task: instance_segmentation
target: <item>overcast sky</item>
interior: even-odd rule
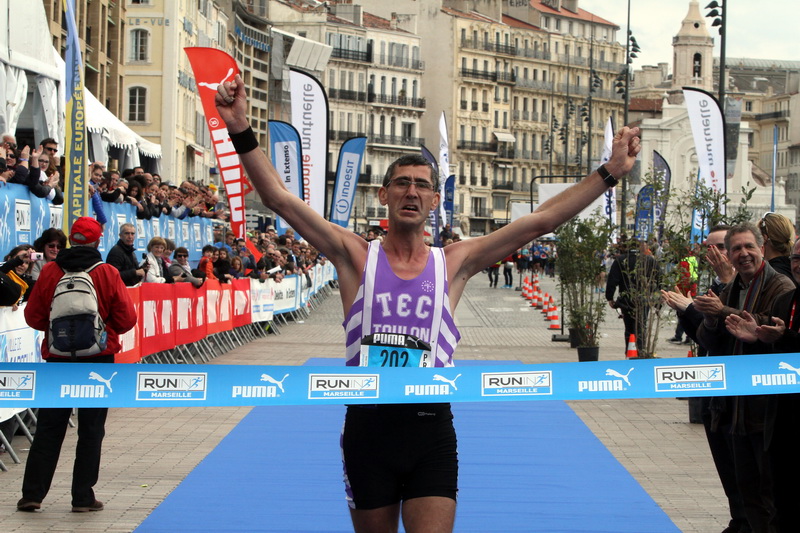
[[[800,4],[795,0],[776,0],[757,2],[753,0],[726,0],[729,4],[727,20],[726,56],[800,61],[800,40],[797,23],[800,18]],[[682,21],[688,12],[690,0],[631,0],[631,29],[642,51],[632,65],[636,70],[643,65],[655,65],[660,62],[668,62],[672,70],[672,39],[680,29]],[[624,43],[627,20],[627,0],[579,0],[580,7],[618,25],[621,29],[618,35],[619,42]],[[708,18],[706,24],[715,43],[715,57],[719,57],[720,38],[717,28],[711,28],[712,19]],[[704,8],[712,0],[698,0],[700,12],[703,17],[709,11]]]

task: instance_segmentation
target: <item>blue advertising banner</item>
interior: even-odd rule
[[[346,229],[351,215],[364,152],[366,144],[366,137],[354,137],[344,142],[340,150],[336,177],[330,209],[330,221]]]
[[[640,240],[646,240],[650,237],[654,227],[654,187],[651,185],[645,185],[639,192],[637,196],[635,226],[634,236]]]
[[[444,207],[446,215],[446,224],[449,224],[452,228],[454,213],[455,180],[455,175],[451,175],[446,180],[444,188],[445,193],[444,200]]]
[[[0,363],[0,407],[149,407],[226,406],[451,402],[627,399],[800,393],[800,353],[745,356],[627,360],[525,365],[493,365],[440,368],[320,367],[236,365],[144,365]]]
[[[293,125],[282,121],[270,120],[268,124],[270,135],[270,153],[273,165],[277,171],[287,189],[298,198],[305,200],[304,192],[303,159],[302,146],[299,134]],[[282,219],[276,216],[274,225],[278,235],[282,235],[288,227]]]
[[[201,217],[191,217],[181,220],[166,215],[148,220],[136,219],[136,209],[128,203],[111,203],[103,202],[102,206],[108,220],[100,241],[99,249],[103,258],[118,241],[120,226],[125,223],[133,223],[137,229],[137,238],[134,244],[139,258],[146,249],[146,245],[153,236],[169,237],[179,246],[185,246],[189,251],[189,261],[199,261],[202,256],[201,250],[204,245],[213,243],[213,220]],[[54,206],[48,201],[31,194],[27,186],[16,184],[8,184],[0,187],[0,226],[6,231],[0,231],[0,250],[8,251],[18,244],[32,244],[47,228],[62,228],[63,206]]]

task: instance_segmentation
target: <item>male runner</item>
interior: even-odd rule
[[[622,128],[614,138],[611,160],[568,190],[545,202],[534,212],[486,236],[455,243],[444,248],[429,248],[424,242],[424,228],[429,212],[440,204],[438,179],[429,163],[413,156],[400,159],[391,165],[378,192],[380,203],[388,207],[389,231],[382,243],[372,244],[348,230],[325,220],[286,188],[249,127],[245,89],[240,76],[219,86],[216,98],[217,109],[228,128],[232,142],[262,202],[282,217],[336,266],[345,320],[348,365],[377,365],[388,336],[379,333],[402,331],[401,345],[408,348],[409,359],[391,361],[396,366],[453,366],[452,355],[459,337],[451,316],[470,277],[578,214],[631,169],[640,149],[638,128]],[[397,532],[400,514],[407,533],[452,532],[455,517],[457,469],[456,441],[448,403],[419,405],[350,406],[342,436],[346,489],[355,532]]]

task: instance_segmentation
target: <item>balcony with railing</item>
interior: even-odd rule
[[[475,79],[480,80],[491,82],[496,82],[496,73],[492,71],[485,70],[481,70],[462,68],[461,71],[461,76],[465,78]]]
[[[340,130],[329,130],[329,136],[331,141],[345,141],[351,138],[360,136],[364,136],[364,133],[359,133],[354,131]]]
[[[410,98],[406,96],[397,96],[369,93],[367,96],[367,101],[371,103],[410,107],[420,109],[424,109],[426,106],[426,102],[425,98]]]
[[[462,140],[457,142],[457,148],[461,150],[465,150],[487,152],[495,152],[497,145],[493,143],[473,141],[468,141]]]
[[[384,53],[385,54],[380,54],[379,60],[379,64],[384,65],[421,71],[425,69],[425,62],[420,60],[414,59],[407,57],[389,55]]]
[[[334,47],[332,51],[331,57],[335,59],[342,59],[362,62],[371,63],[372,61],[372,55],[370,51],[354,50],[336,47]]]
[[[553,88],[553,83],[549,81],[534,80],[525,78],[518,77],[516,80],[516,87],[519,88],[546,91],[550,92]]]
[[[472,208],[470,212],[470,218],[492,218],[492,214],[491,210],[485,207],[478,207],[476,208]]]
[[[332,88],[328,90],[328,95],[330,99],[343,100],[365,102],[367,101],[367,93],[362,91],[357,91],[338,89]]]
[[[552,55],[550,52],[547,52],[540,49],[516,47],[516,55],[520,57],[549,60],[551,59]]]
[[[517,47],[512,45],[507,45],[495,42],[471,39],[461,39],[461,47],[467,49],[486,51],[495,54],[518,55]]]
[[[790,115],[789,110],[780,110],[771,112],[756,114],[755,119],[760,121],[761,120],[771,120],[785,118],[789,118]]]
[[[503,159],[514,159],[517,155],[517,151],[512,147],[500,147],[497,152],[497,157]]]
[[[510,182],[502,182],[496,181],[494,182],[493,183],[493,189],[498,190],[503,190],[510,191],[514,190],[514,183],[509,181]]]
[[[512,84],[516,84],[516,75],[513,71],[511,72],[496,72],[496,81],[499,83]]]
[[[374,144],[418,147],[425,144],[425,139],[423,138],[398,136],[396,135],[390,135],[370,134],[368,137],[368,142]]]

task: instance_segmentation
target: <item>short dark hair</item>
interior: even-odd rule
[[[410,154],[402,156],[394,161],[388,168],[384,177],[382,186],[387,187],[391,180],[397,167],[404,166],[424,166],[429,168],[432,183],[434,187],[434,191],[439,191],[439,178],[437,173],[430,161],[418,154]]]
[[[180,254],[186,254],[188,257],[189,251],[188,253],[188,249],[182,246],[180,247],[175,248],[174,253],[175,257],[176,256]]]
[[[67,237],[62,230],[55,228],[49,228],[44,230],[41,236],[34,241],[33,246],[37,252],[43,252],[45,245],[51,242],[58,242],[62,248],[66,247],[67,241]]]
[[[750,232],[752,233],[758,246],[762,246],[764,243],[763,237],[760,231],[754,224],[747,222],[731,227],[726,234],[724,241],[727,251],[731,250],[730,241],[733,235]]]
[[[39,144],[43,146],[49,144],[54,144],[58,145],[58,143],[55,139],[51,138],[44,138]]]

